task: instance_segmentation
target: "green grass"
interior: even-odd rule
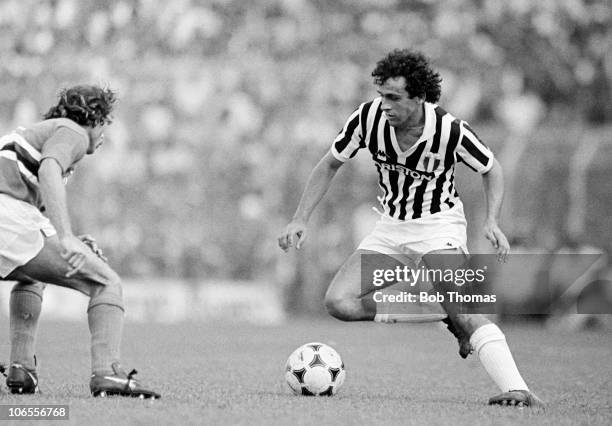
[[[0,394],[1,404],[69,404],[71,423],[78,424],[315,424],[535,424],[610,424],[612,417],[612,370],[609,365],[612,354],[612,337],[609,332],[561,333],[548,331],[536,326],[503,326],[520,369],[533,390],[550,405],[547,413],[539,413],[526,409],[486,406],[487,398],[498,392],[476,359],[462,360],[458,357],[456,344],[439,325],[382,325],[370,323],[343,323],[331,320],[293,320],[279,327],[260,327],[242,324],[126,325],[123,349],[123,363],[126,368],[138,368],[140,380],[163,393],[163,399],[153,402],[118,398],[94,399],[88,395],[89,361],[88,334],[85,317],[82,324],[44,322],[44,314],[39,335],[40,394],[36,396],[15,396],[7,394],[4,385]],[[283,379],[283,368],[287,357],[297,346],[310,341],[323,341],[337,349],[343,357],[347,370],[347,381],[335,397],[302,397],[291,394]],[[4,359],[8,357],[7,326],[0,332]]]

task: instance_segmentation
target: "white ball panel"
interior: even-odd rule
[[[294,393],[299,394],[301,393],[301,385],[299,381],[295,375],[291,372],[286,372],[285,377],[287,383]]]
[[[318,350],[319,355],[323,362],[325,362],[329,367],[334,368],[340,368],[342,364],[342,361],[339,354],[335,350],[329,346],[324,345]]]
[[[316,366],[307,370],[304,376],[304,385],[311,393],[318,394],[327,390],[332,383],[331,379],[331,375],[327,368],[320,366]]]
[[[338,374],[335,381],[334,388],[334,393],[342,386],[345,380],[346,376],[346,372],[343,367],[340,372]]]

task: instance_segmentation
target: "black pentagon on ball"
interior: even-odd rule
[[[302,387],[301,391],[303,396],[314,396],[316,395],[307,389],[308,388]]]
[[[311,348],[316,352],[320,349],[322,345],[318,344],[311,344],[307,346]]]
[[[303,384],[304,382],[304,377],[306,370],[307,369],[303,368],[298,370],[293,370],[292,373],[297,379],[300,384]]]
[[[333,386],[329,386],[327,389],[319,394],[321,396],[332,396],[333,394]]]
[[[336,382],[335,381],[338,375],[341,371],[341,369],[337,368],[329,368],[329,371],[331,375],[332,381],[332,382]]]
[[[317,352],[314,356],[314,357],[310,363],[309,364],[310,367],[319,366],[317,365],[324,366],[326,365]]]

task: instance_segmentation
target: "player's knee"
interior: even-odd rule
[[[113,305],[118,307],[124,310],[122,285],[120,277],[114,271],[110,270],[105,276],[103,281],[102,279],[100,283],[95,284],[93,291],[91,292],[88,310],[94,307],[102,304]]]
[[[42,302],[44,290],[46,286],[44,283],[38,282],[19,282],[14,285],[11,291],[13,295],[23,292],[37,296]]]
[[[325,299],[325,306],[329,314],[334,317],[340,320],[345,321],[351,321],[355,319],[355,301],[348,298],[335,297],[327,295]]]

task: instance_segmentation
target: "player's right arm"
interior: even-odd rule
[[[300,249],[306,238],[307,227],[307,223],[314,210],[327,191],[338,169],[345,163],[335,158],[331,151],[328,151],[326,155],[321,159],[311,172],[297,209],[292,220],[278,238],[278,243],[281,249],[288,251],[293,245],[296,249]]]

